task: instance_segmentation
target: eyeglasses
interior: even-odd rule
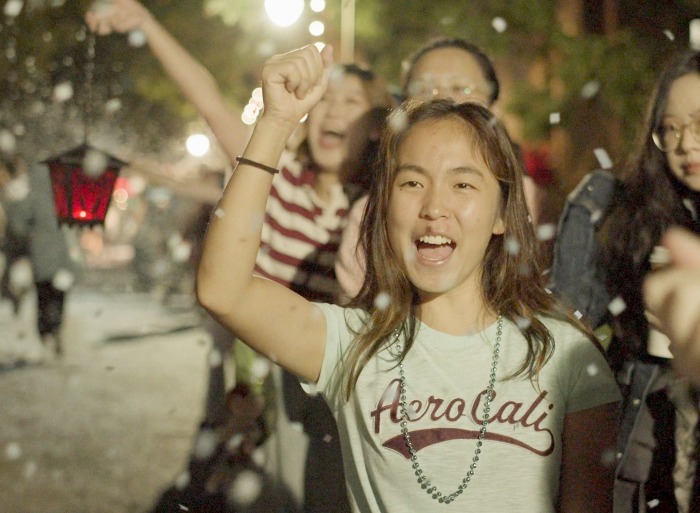
[[[679,123],[675,121],[667,121],[653,131],[652,138],[656,146],[663,152],[671,152],[676,150],[679,146],[681,139],[685,132],[686,128],[690,128],[690,133],[695,140],[700,143],[700,114],[691,119],[688,123]]]
[[[488,99],[489,94],[481,89],[469,85],[457,84],[438,84],[420,81],[410,82],[407,91],[409,96],[427,99],[438,97],[451,97],[456,99],[460,99],[466,97],[472,97],[478,99]]]

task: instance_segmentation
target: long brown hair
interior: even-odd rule
[[[662,124],[671,88],[676,79],[689,74],[700,74],[700,51],[687,51],[676,56],[659,78],[654,92],[651,96],[645,121],[639,134],[635,149],[625,167],[622,192],[616,199],[615,206],[607,217],[602,229],[603,255],[607,278],[608,291],[612,297],[620,296],[627,306],[613,321],[619,347],[624,358],[645,358],[649,324],[644,314],[645,307],[642,291],[643,278],[651,269],[649,258],[655,245],[659,244],[663,232],[673,225],[680,225],[700,234],[700,222],[693,218],[683,202],[687,199],[693,202],[696,208],[700,207],[700,194],[690,189],[676,178],[669,166],[667,156],[654,144],[653,133]]]
[[[505,234],[492,236],[483,259],[481,282],[484,300],[490,308],[519,325],[528,345],[528,355],[522,363],[508,378],[524,375],[534,379],[552,354],[554,342],[547,328],[536,316],[543,315],[568,321],[593,338],[589,330],[563,309],[545,289],[537,253],[534,229],[529,219],[522,184],[523,169],[507,131],[488,109],[476,103],[456,103],[451,100],[410,100],[393,112],[382,137],[378,174],[372,186],[361,226],[361,244],[364,249],[367,263],[364,283],[359,293],[350,305],[369,312],[364,327],[358,332],[347,361],[344,395],[350,396],[362,370],[369,360],[382,349],[393,332],[398,329],[406,330],[406,348],[401,359],[412,346],[416,336],[420,305],[418,293],[390,246],[387,223],[390,199],[397,168],[399,149],[411,130],[420,122],[453,119],[463,123],[473,138],[473,144],[499,183],[501,194],[501,213],[505,226]],[[379,293],[387,294],[390,299],[388,306],[380,309],[373,304]]]

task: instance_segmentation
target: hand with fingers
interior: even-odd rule
[[[262,84],[264,103],[264,109],[262,118],[279,123],[296,125],[323,96],[327,88],[332,60],[332,50],[331,46],[326,46],[320,51],[313,44],[288,53],[274,56],[265,63],[262,72]]]
[[[673,363],[679,372],[700,384],[700,239],[680,229],[672,229],[663,237],[663,245],[668,248],[672,263],[667,269],[653,273],[646,278],[644,286],[644,297],[648,308],[654,315],[663,330],[671,339],[671,350],[674,356]]]
[[[85,19],[90,30],[100,35],[107,35],[113,32],[122,33],[143,29],[144,25],[151,17],[150,12],[136,0],[96,0],[86,14]]]

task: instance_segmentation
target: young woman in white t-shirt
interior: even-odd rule
[[[321,391],[338,421],[351,506],[358,512],[430,511],[448,504],[453,510],[602,512],[610,510],[613,478],[616,404],[620,396],[610,371],[590,332],[560,308],[543,288],[536,264],[534,232],[527,218],[521,168],[505,129],[483,105],[441,100],[404,105],[394,113],[383,136],[381,160],[362,225],[367,268],[363,287],[350,308],[314,303],[253,273],[260,237],[259,219],[264,209],[278,158],[297,121],[323,96],[328,83],[333,48],[308,47],[269,59],[262,72],[265,109],[219,204],[219,213],[210,224],[198,273],[197,289],[200,302],[221,322],[249,344]]]

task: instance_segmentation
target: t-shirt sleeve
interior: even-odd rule
[[[314,384],[300,380],[303,389],[309,394],[322,394],[326,399],[332,410],[335,410],[342,396],[342,389],[344,376],[342,371],[343,367],[343,357],[352,340],[353,336],[348,326],[348,319],[357,318],[353,310],[330,304],[322,303],[315,303],[315,305],[326,318],[326,343],[324,356],[318,381]]]
[[[576,331],[576,333],[556,342],[555,351],[559,351],[559,366],[561,387],[566,394],[566,409],[567,413],[575,412],[602,405],[620,401],[621,394],[612,372],[602,352],[584,335]]]

